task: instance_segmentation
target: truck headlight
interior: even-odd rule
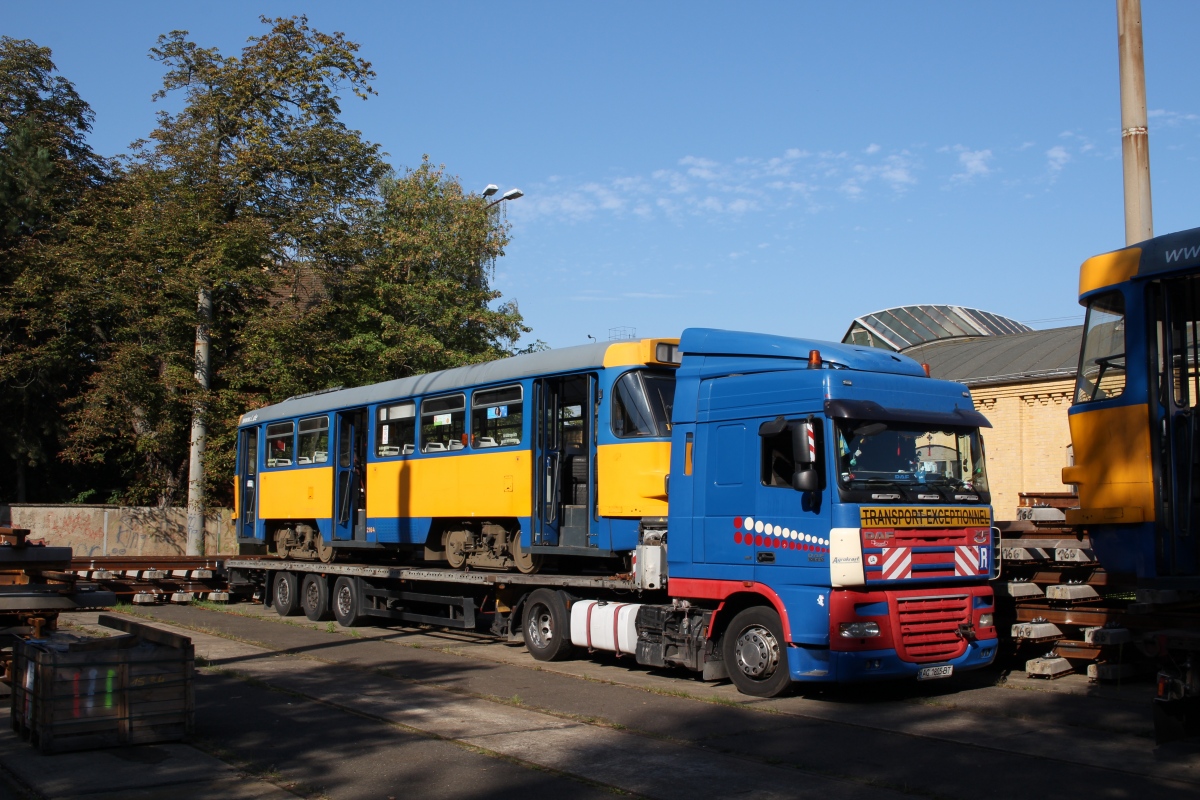
[[[879,624],[873,621],[861,622],[839,623],[839,631],[841,636],[847,638],[861,638],[878,637],[880,634]]]
[[[979,622],[979,627],[984,628],[991,627],[993,626],[994,618],[992,613],[985,613],[980,615]]]

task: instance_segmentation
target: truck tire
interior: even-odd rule
[[[544,588],[534,591],[525,602],[522,628],[526,647],[536,660],[552,661],[566,659],[574,650],[570,636],[570,615],[562,595],[556,591]]]
[[[301,613],[300,596],[298,589],[299,582],[295,573],[287,571],[280,571],[275,574],[272,591],[273,605],[278,615],[284,617],[294,616]]]
[[[335,583],[331,598],[332,604],[332,612],[338,624],[344,627],[352,627],[360,625],[365,621],[366,617],[363,613],[361,588],[356,579],[349,576],[340,576]]]
[[[309,620],[315,622],[327,621],[333,617],[330,606],[330,594],[327,580],[322,576],[315,573],[307,573],[301,583],[300,597],[304,612]]]
[[[779,616],[774,609],[762,605],[741,610],[731,621],[723,636],[722,653],[727,672],[735,686],[741,693],[759,697],[775,697],[787,690],[791,683],[786,648]]]

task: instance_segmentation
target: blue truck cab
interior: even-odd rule
[[[998,548],[993,529],[980,427],[990,427],[961,384],[931,379],[921,365],[902,355],[866,347],[709,329],[688,329],[682,336],[674,399],[667,532],[667,590],[676,606],[705,606],[713,613],[703,616],[715,652],[740,690],[770,696],[794,681],[858,681],[875,678],[934,678],[987,665],[995,658],[997,639],[990,579],[998,575]]]

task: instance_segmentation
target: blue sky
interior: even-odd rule
[[[1082,321],[1075,295],[1080,261],[1124,245],[1115,2],[1074,2],[608,3],[317,2],[95,3],[42,1],[0,7],[0,32],[52,47],[56,64],[97,112],[92,146],[112,156],[152,129],[162,68],[145,56],[159,34],[185,28],[198,43],[232,54],[264,29],[257,17],[306,13],[317,29],[344,31],[377,70],[377,98],[345,101],[346,121],[383,147],[396,167],[416,165],[425,153],[472,189],[520,187],[527,196],[506,205],[514,239],[497,270],[497,289],[518,302],[534,337],[557,347],[608,338],[610,327],[627,326],[642,336],[676,335],[687,326],[711,326],[838,340],[854,316],[902,303],[931,302],[975,306],[1043,327]],[[1194,36],[1200,28],[1200,3],[1146,0],[1143,7],[1155,230],[1164,233],[1198,225],[1191,187],[1200,182],[1200,94]]]

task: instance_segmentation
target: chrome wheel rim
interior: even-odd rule
[[[344,617],[348,617],[352,607],[352,597],[350,587],[344,586],[338,591],[336,600],[339,616]]]
[[[291,600],[290,595],[290,585],[288,580],[282,578],[277,580],[276,585],[276,597],[277,605],[281,606],[285,606],[289,605]]]
[[[309,582],[305,595],[305,598],[310,609],[319,609],[320,595],[319,586],[314,582]]]
[[[539,604],[532,609],[527,627],[531,642],[539,649],[546,648],[554,637],[553,620],[548,608],[541,604]]]
[[[756,680],[764,680],[773,675],[779,665],[780,651],[779,644],[775,636],[766,627],[755,625],[742,630],[735,643],[735,648],[737,667],[745,675]]]

